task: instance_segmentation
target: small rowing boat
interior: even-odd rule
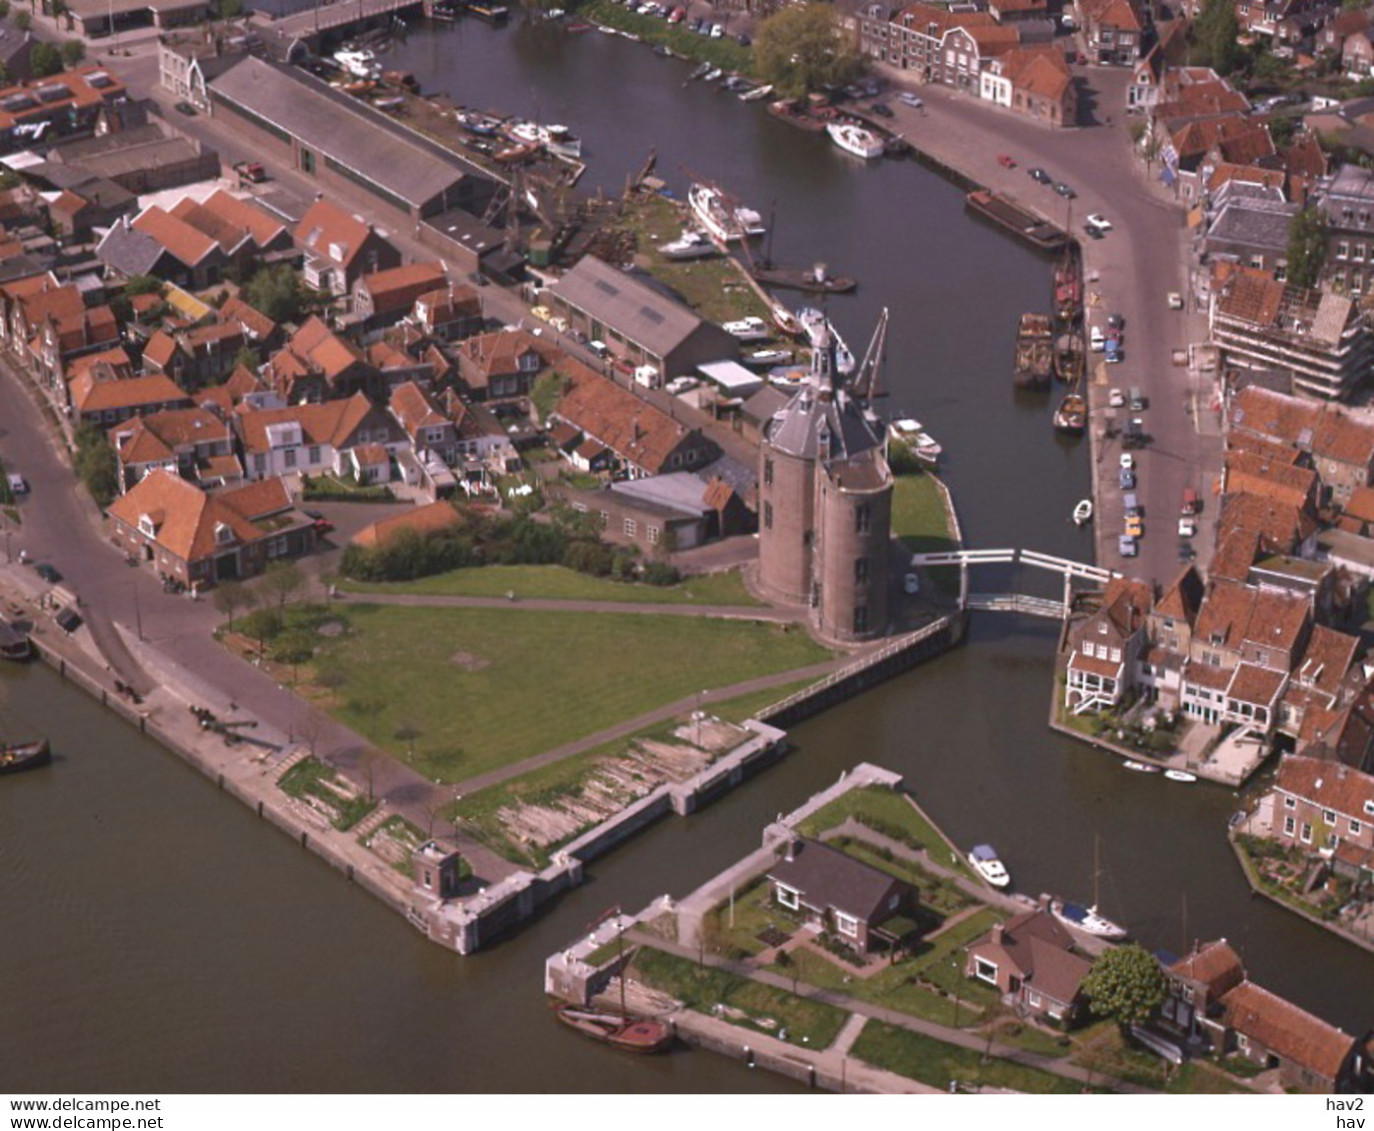
[[[1136,772],[1154,774],[1160,772],[1160,767],[1134,760],[1127,760],[1122,762],[1122,768]]]
[[[1171,781],[1182,783],[1193,783],[1198,780],[1197,775],[1186,771],[1172,769],[1164,771],[1164,777]]]

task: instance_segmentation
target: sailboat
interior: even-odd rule
[[[1120,940],[1128,936],[1125,928],[1102,915],[1098,912],[1100,872],[1099,859],[1099,841],[1095,837],[1094,848],[1094,893],[1092,905],[1086,907],[1060,899],[1052,899],[1050,903],[1051,913],[1066,926],[1106,940]]]
[[[626,967],[624,959],[624,929],[620,921],[620,908],[612,910],[617,919],[618,958],[620,991],[620,1011],[616,1012],[586,1007],[570,1002],[555,1005],[555,1014],[559,1021],[585,1035],[626,1051],[644,1054],[662,1052],[673,1041],[673,1030],[666,1022],[652,1018],[639,1019],[630,1016],[626,1006]]]

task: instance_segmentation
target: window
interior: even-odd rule
[[[659,541],[661,532],[659,527],[655,525],[649,525],[646,529],[647,540],[652,545],[657,545]]]
[[[635,537],[637,533],[637,520],[627,517],[623,519],[623,532],[628,537]]]
[[[1349,833],[1353,836],[1358,836],[1362,830],[1362,825],[1360,821],[1355,819],[1350,819],[1349,824]]]
[[[765,485],[772,485],[773,481],[774,467],[772,457],[764,459],[763,477]]]
[[[1110,658],[1112,663],[1119,663],[1121,659],[1121,650],[1114,646],[1111,650]]]
[[[1094,658],[1096,651],[1096,645],[1090,641],[1084,643],[1082,651],[1087,658]]]
[[[1363,810],[1366,815],[1374,816],[1374,800],[1366,800],[1363,806]]]
[[[1336,820],[1336,815],[1334,811],[1330,810],[1323,810],[1322,817],[1323,822],[1327,824],[1334,824]]]
[[[982,958],[976,958],[974,964],[974,975],[979,979],[992,984],[997,985],[997,965]]]
[[[1296,808],[1296,799],[1291,796],[1286,796],[1284,800],[1284,804],[1286,808],[1292,809]]]
[[[865,557],[854,560],[854,580],[856,584],[866,584],[869,578],[869,559]]]
[[[1302,826],[1300,837],[1301,841],[1306,844],[1310,844],[1312,840],[1312,825],[1308,823],[1304,822]]]
[[[289,468],[294,468],[297,463],[297,452],[295,448],[286,448],[284,451],[284,465]]]
[[[856,633],[863,633],[868,631],[868,610],[866,605],[854,606],[853,615],[853,631]]]
[[[320,460],[320,447],[317,445],[312,445],[308,450],[308,460],[310,464],[317,464]]]
[[[855,532],[861,534],[866,534],[870,532],[871,520],[871,509],[869,505],[862,504],[855,508]]]
[[[859,933],[859,923],[856,917],[837,911],[835,915],[836,925],[838,932],[848,937],[857,938]]]
[[[765,502],[764,507],[764,525],[766,529],[771,529],[773,525],[773,508],[771,502]]]
[[[799,893],[794,889],[785,886],[781,884],[777,884],[775,888],[777,901],[781,906],[796,910],[799,906]]]
[[[1284,832],[1288,835],[1293,835],[1295,831],[1295,818],[1291,816],[1286,816],[1284,820]]]

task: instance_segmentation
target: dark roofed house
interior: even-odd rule
[[[567,318],[574,329],[592,339],[603,340],[611,353],[633,368],[647,364],[657,369],[662,378],[693,374],[701,363],[738,357],[738,341],[718,326],[705,321],[681,303],[660,293],[647,283],[588,254],[562,278],[544,291],[551,309]]]
[[[1086,1005],[1081,986],[1093,964],[1075,951],[1072,936],[1049,912],[1032,908],[995,927],[967,947],[965,975],[992,985],[1013,1005],[1069,1025],[1078,1019]]]
[[[777,904],[803,916],[861,954],[900,942],[900,938],[882,930],[882,924],[914,910],[917,895],[911,885],[867,865],[838,850],[816,841],[806,840],[789,844],[786,854],[767,872]]]

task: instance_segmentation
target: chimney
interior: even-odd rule
[[[994,945],[1002,945],[1004,938],[1004,925],[998,922],[993,928],[991,934],[991,940]]]
[[[788,862],[794,862],[799,845],[796,838],[789,836],[785,843],[784,859]]]

